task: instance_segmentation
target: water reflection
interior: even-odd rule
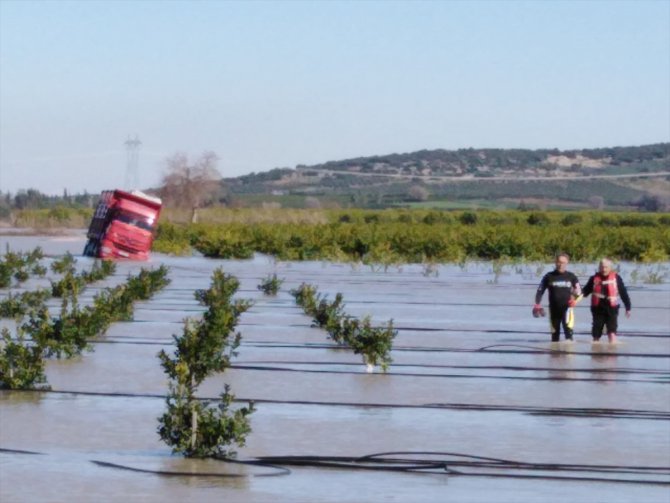
[[[613,384],[613,380],[617,378],[616,366],[617,358],[617,348],[618,344],[610,344],[602,341],[600,342],[593,342],[591,346],[591,359],[596,369],[603,369],[603,371],[594,372],[594,377],[606,384]]]
[[[551,342],[549,354],[549,367],[548,376],[553,379],[566,380],[576,378],[577,374],[572,368],[575,360],[576,342]]]
[[[10,406],[25,405],[38,405],[46,395],[46,393],[38,391],[29,391],[7,390],[0,390],[0,403],[2,403],[2,408],[5,409]]]

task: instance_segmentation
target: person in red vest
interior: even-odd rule
[[[592,330],[593,342],[599,342],[604,327],[606,327],[610,343],[615,343],[618,326],[619,296],[624,303],[626,317],[630,318],[631,302],[627,290],[622,279],[612,268],[612,261],[604,257],[599,263],[598,273],[590,277],[583,290],[584,297],[592,294],[591,305],[591,311],[593,319]]]

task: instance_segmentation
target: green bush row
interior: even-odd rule
[[[43,306],[46,300],[51,297],[51,292],[47,289],[40,289],[32,291],[27,291],[20,294],[14,295],[10,292],[6,298],[0,302],[0,318],[21,318],[31,311],[36,310]]]
[[[91,208],[76,208],[61,206],[56,206],[52,208],[32,209],[23,209],[11,211],[12,215],[13,225],[17,227],[41,229],[64,228],[86,228],[93,214],[94,210]]]
[[[138,275],[129,277],[125,284],[106,289],[96,295],[91,306],[80,307],[75,293],[72,289],[63,297],[59,316],[53,317],[44,303],[47,297],[35,292],[35,296],[43,299],[41,305],[35,300],[31,309],[27,310],[24,321],[18,325],[16,340],[12,339],[10,331],[2,330],[3,344],[0,350],[0,388],[32,388],[38,386],[45,387],[44,364],[43,359],[49,357],[72,357],[81,353],[88,348],[90,339],[105,333],[111,323],[118,321],[132,319],[133,304],[136,300],[145,299],[168,283],[167,275],[168,269],[162,265],[159,269],[149,271],[142,269]]]
[[[86,285],[103,279],[113,274],[116,270],[116,263],[108,260],[96,260],[90,270],[77,274],[75,266],[77,260],[68,252],[64,257],[52,263],[51,267],[52,271],[63,275],[61,279],[57,281],[51,280],[52,295],[55,297],[62,297],[68,294],[77,295]]]
[[[169,234],[180,243],[187,242],[206,257],[248,259],[256,252],[268,254],[283,260],[312,260],[361,261],[368,263],[460,262],[466,259],[491,260],[505,258],[549,261],[559,252],[567,252],[577,261],[593,261],[606,255],[615,259],[654,262],[667,260],[670,255],[670,222],[664,221],[664,216],[602,215],[597,218],[616,218],[616,224],[599,224],[594,222],[595,214],[566,213],[559,219],[555,214],[512,212],[460,212],[454,213],[420,212],[425,217],[418,222],[411,211],[398,210],[375,212],[348,212],[340,214],[340,220],[325,224],[257,223],[202,224],[180,227],[169,224]],[[433,214],[437,215],[428,223],[422,220]],[[412,221],[403,221],[403,215]],[[451,219],[446,223],[439,219]]]
[[[29,252],[14,252],[10,251],[8,245],[5,254],[0,261],[0,288],[8,288],[14,279],[19,283],[26,281],[32,274],[42,276],[46,275],[46,268],[39,263],[43,256],[42,250],[38,247]]]
[[[391,319],[385,326],[377,327],[372,326],[370,315],[360,319],[345,314],[342,293],[337,293],[334,301],[329,302],[326,296],[320,295],[314,286],[303,283],[296,290],[290,290],[297,304],[302,307],[305,313],[313,317],[314,323],[327,331],[329,335],[336,343],[349,346],[357,354],[361,354],[370,371],[378,364],[385,373],[392,361],[390,354],[393,340],[397,334]]]

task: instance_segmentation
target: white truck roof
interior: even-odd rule
[[[162,204],[162,200],[160,198],[146,194],[144,192],[137,190],[132,190],[131,194],[148,200],[160,205]]]

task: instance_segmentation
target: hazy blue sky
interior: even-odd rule
[[[164,159],[180,150],[196,157],[204,150],[214,150],[220,157],[219,170],[225,177],[360,156],[439,148],[583,148],[670,142],[670,1],[367,1],[236,2],[216,1],[0,1],[0,191],[32,187],[48,193],[96,191],[123,185],[126,166],[126,136],[139,134],[141,186],[157,185],[164,170]]]

